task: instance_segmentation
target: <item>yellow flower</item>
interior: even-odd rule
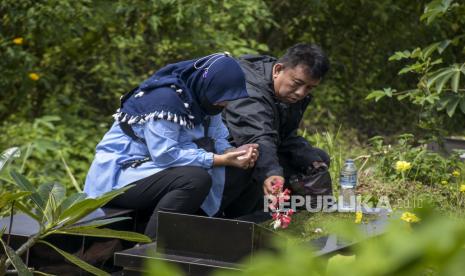
[[[465,193],[465,184],[461,184],[460,189],[459,187],[460,192]]]
[[[456,170],[455,169],[452,173],[453,176],[455,177],[459,177],[460,175],[460,171]]]
[[[448,183],[448,181],[444,180],[442,181],[441,182],[442,185],[447,185]]]
[[[396,171],[401,172],[407,171],[408,170],[412,167],[410,162],[402,161],[397,161],[395,165],[395,167]]]
[[[405,221],[409,223],[415,223],[420,221],[420,217],[419,219],[415,214],[408,212],[404,212],[401,216],[401,218],[400,219]]]
[[[40,79],[40,76],[36,73],[29,73],[29,75],[28,75],[31,80],[36,81]]]
[[[355,223],[359,224],[357,223],[361,223],[363,217],[363,213],[361,211],[357,211],[355,215],[356,215],[355,222]]]
[[[13,43],[17,45],[22,45],[24,40],[22,37],[18,37],[13,39]]]

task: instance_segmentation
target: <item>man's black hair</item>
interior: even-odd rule
[[[320,47],[316,45],[303,43],[299,43],[287,49],[286,53],[280,58],[279,57],[278,62],[283,64],[288,67],[294,68],[298,65],[303,65],[307,67],[312,78],[315,79],[322,79],[329,69],[329,61],[326,55]]]

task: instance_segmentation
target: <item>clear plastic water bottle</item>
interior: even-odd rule
[[[355,197],[355,188],[357,184],[357,170],[353,159],[347,159],[344,164],[341,170],[340,177],[341,192],[340,196],[342,196],[342,203],[339,204],[339,209],[343,211],[355,211],[356,200]]]

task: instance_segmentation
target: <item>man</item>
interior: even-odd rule
[[[239,63],[245,74],[247,82],[246,87],[250,97],[238,100],[229,104],[223,112],[223,119],[229,130],[232,144],[237,145],[252,143],[258,144],[260,154],[254,169],[246,177],[251,177],[251,183],[236,175],[228,175],[236,178],[238,183],[234,186],[225,187],[223,211],[225,216],[232,217],[256,210],[263,198],[259,195],[266,195],[272,192],[272,184],[278,181],[284,182],[292,174],[305,171],[310,167],[330,166],[330,158],[323,150],[313,147],[302,137],[297,135],[297,130],[303,115],[312,97],[311,91],[317,87],[329,68],[329,62],[323,51],[317,46],[300,43],[289,48],[285,54],[279,59],[268,56],[254,56],[250,55],[241,57]],[[332,194],[332,189],[329,185],[318,192],[321,194]]]

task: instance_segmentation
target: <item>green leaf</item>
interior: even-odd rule
[[[431,85],[435,84],[436,91],[438,94],[442,92],[444,86],[447,82],[453,75],[455,71],[452,67],[449,67],[440,69],[439,70],[432,74],[431,78],[428,81],[426,86],[431,87]]]
[[[46,183],[41,185],[37,188],[38,193],[45,202],[49,200],[50,196],[54,196],[57,201],[58,199],[60,204],[65,198],[66,190],[64,186],[58,183]]]
[[[448,102],[446,110],[449,117],[451,117],[453,116],[458,105],[460,101],[460,98],[456,97],[455,99],[451,100]]]
[[[460,102],[460,108],[463,114],[465,114],[465,98],[462,98]]]
[[[428,95],[425,99],[426,101],[432,105],[438,100],[439,100],[439,96],[435,94],[430,94],[432,95]]]
[[[448,66],[447,68],[443,68],[439,69],[436,71],[430,74],[427,83],[427,87],[430,88],[437,80],[438,79],[449,73],[450,69]]]
[[[442,58],[438,58],[440,59],[437,59],[430,63],[431,67],[432,65],[441,64],[443,62]]]
[[[452,41],[448,39],[446,40],[445,40],[441,42],[440,43],[439,47],[438,48],[438,53],[441,54],[442,54],[443,51],[448,47],[451,42]]]
[[[452,77],[451,84],[452,91],[457,93],[458,91],[459,84],[460,80],[460,76],[461,74],[460,70],[457,70],[453,75]]]
[[[13,159],[18,158],[20,157],[21,153],[20,149],[17,147],[12,147],[2,152],[0,156],[0,172],[5,168],[7,167],[7,163],[8,165]]]
[[[406,50],[402,52],[399,51],[395,52],[395,54],[389,57],[388,61],[392,61],[396,60],[396,61],[408,58],[410,58],[410,52]]]
[[[428,57],[439,47],[440,43],[439,41],[428,46],[422,50],[422,58],[425,59]]]
[[[81,219],[95,210],[109,202],[113,198],[123,193],[128,189],[132,187],[132,185],[128,185],[120,189],[109,192],[105,194],[100,197],[94,199],[92,198],[88,198],[78,202],[63,212],[60,216],[57,223],[66,226],[74,223]]]
[[[15,268],[18,272],[18,275],[32,276],[33,275],[31,271],[29,270],[20,257],[16,253],[13,249],[4,243],[3,239],[0,238],[0,241],[3,247],[6,254]]]
[[[438,108],[436,109],[441,110],[445,109],[451,99],[452,99],[454,98],[450,95],[446,95],[446,96],[441,97],[438,103]]]
[[[435,19],[443,15],[449,8],[449,7],[453,0],[433,0],[425,7],[424,14],[419,18],[422,20],[426,20],[428,25],[432,23]]]
[[[63,164],[67,173],[69,178],[70,178],[71,182],[75,188],[77,192],[82,192],[82,190],[79,185],[74,176],[71,170],[67,164],[61,152],[60,153],[60,157]]]
[[[42,212],[44,211],[45,203],[44,201],[37,192],[34,186],[22,175],[13,170],[13,171],[10,172],[11,175],[18,187],[24,191],[31,192],[30,198]]]
[[[395,88],[394,90],[390,88],[384,88],[383,90],[386,96],[391,98],[393,94],[393,92],[396,92]]]
[[[416,48],[412,51],[411,56],[412,58],[416,58],[421,56],[422,52],[421,48],[418,47]]]
[[[142,234],[133,232],[114,230],[106,228],[96,228],[93,226],[84,226],[80,227],[75,227],[67,229],[61,229],[53,232],[57,234],[62,234],[84,236],[100,237],[111,238],[116,238],[125,240],[129,241],[149,243],[151,240],[150,238]]]
[[[116,217],[114,218],[104,219],[98,220],[94,220],[80,224],[76,224],[72,226],[70,226],[64,229],[73,229],[77,227],[99,227],[113,223],[125,220],[132,219],[131,217]]]
[[[108,273],[93,266],[73,255],[60,249],[49,243],[45,241],[41,240],[40,239],[39,243],[43,243],[51,247],[52,248],[64,257],[69,261],[74,264],[86,271],[87,271],[95,275],[104,275],[106,276],[111,274],[108,274]]]
[[[369,95],[366,95],[368,96],[364,99],[369,100],[374,98],[376,102],[380,100],[382,97],[386,96],[386,93],[382,90],[374,90],[376,91],[372,91]]]
[[[60,209],[60,213],[61,213],[76,203],[81,201],[85,199],[88,196],[84,193],[74,193],[66,198],[61,204],[59,207]]]
[[[410,96],[407,92],[406,94],[404,94],[397,96],[397,99],[400,101]]]
[[[19,171],[20,173],[24,172],[24,169],[26,165],[26,162],[32,153],[32,152],[34,145],[33,143],[28,143],[26,149],[25,153],[23,157],[21,167]]]
[[[48,115],[41,117],[34,120],[33,127],[33,128],[37,128],[41,125],[42,125],[50,129],[50,130],[54,130],[55,128],[55,127],[53,123],[61,120],[61,118],[57,116],[46,116]]]
[[[35,220],[40,223],[41,221],[41,217],[40,217],[36,214],[33,213],[29,208],[25,206],[20,202],[16,202],[15,205],[15,207],[27,215]]]
[[[422,63],[417,62],[413,64],[405,67],[401,69],[398,73],[398,75],[401,75],[410,72],[417,72],[422,69],[422,67],[425,65]]]
[[[47,183],[39,186],[38,191],[39,194],[46,203],[44,210],[44,218],[46,218],[48,223],[50,224],[54,223],[56,219],[59,212],[59,205],[65,198],[66,190],[64,186],[60,184],[56,183]]]
[[[30,192],[25,192],[25,191],[13,193],[7,191],[0,194],[0,209],[1,209],[10,204],[12,201],[17,200],[17,199],[27,195],[30,195]]]

